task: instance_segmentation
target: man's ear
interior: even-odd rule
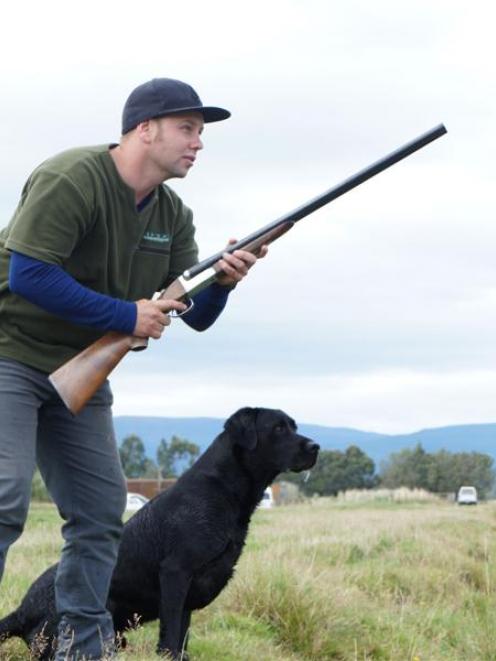
[[[137,135],[141,141],[146,144],[150,144],[153,140],[154,136],[156,132],[156,128],[152,120],[145,120],[137,125],[135,130]]]
[[[257,444],[258,436],[257,438],[256,421],[257,409],[246,407],[239,410],[230,417],[225,423],[224,428],[231,438],[232,442],[248,450],[254,450]]]

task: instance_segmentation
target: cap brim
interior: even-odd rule
[[[206,123],[219,121],[224,120],[230,117],[231,113],[227,110],[222,108],[216,107],[203,107],[200,111],[203,115]]]
[[[160,114],[159,116],[165,116],[173,114],[179,114],[189,112],[197,112],[202,113],[205,123],[208,123],[225,120],[231,116],[231,114],[228,110],[217,107],[194,106],[196,107],[189,107],[167,110],[169,111]]]

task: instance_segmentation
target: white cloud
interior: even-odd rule
[[[299,421],[341,427],[357,427],[363,430],[387,433],[406,433],[425,428],[461,423],[483,423],[493,418],[496,372],[487,370],[463,371],[441,373],[403,370],[377,371],[353,375],[325,375],[288,378],[278,374],[268,366],[257,373],[242,373],[234,364],[231,371],[218,372],[214,370],[176,372],[170,373],[165,365],[163,374],[118,373],[113,379],[116,398],[114,409],[116,415],[194,416],[227,417],[240,407],[260,405],[283,409]]]

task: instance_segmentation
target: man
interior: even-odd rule
[[[60,621],[56,660],[97,659],[113,654],[113,627],[105,605],[120,536],[126,491],[113,432],[111,414],[112,394],[106,382],[77,417],[69,413],[47,379],[48,374],[110,329],[158,339],[170,321],[168,312],[185,313],[186,305],[172,300],[151,301],[152,293],[163,288],[198,260],[191,212],[164,182],[172,177],[185,177],[203,146],[201,138],[204,123],[223,120],[231,115],[226,109],[204,106],[193,88],[179,81],[162,78],[147,82],[133,91],[124,106],[121,142],[117,145],[72,149],[43,162],[28,179],[12,221],[0,234],[0,576],[3,572],[7,550],[23,530],[29,503],[31,482],[36,462],[64,521],[63,534],[65,541],[56,582],[56,600]],[[257,258],[243,250],[224,255],[218,280],[195,298],[195,307],[182,318],[199,331],[212,324],[223,309],[230,290],[243,279]]]

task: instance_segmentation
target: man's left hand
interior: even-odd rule
[[[258,259],[265,257],[268,251],[267,246],[262,246],[258,255],[253,254],[244,250],[237,250],[232,253],[224,253],[223,258],[216,263],[221,272],[217,277],[217,282],[224,286],[234,286],[246,276],[251,267],[255,264]],[[230,246],[238,241],[230,238],[229,242]]]

